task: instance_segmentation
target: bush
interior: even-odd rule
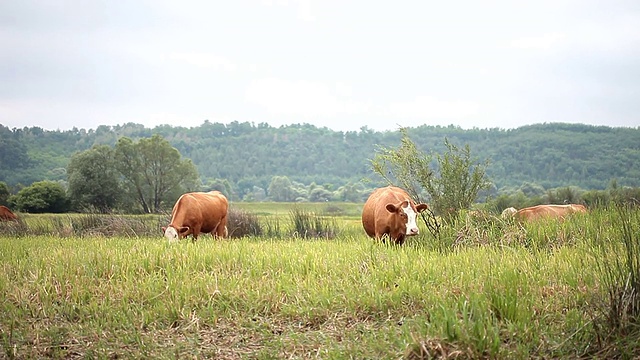
[[[227,224],[228,236],[232,238],[238,238],[246,236],[261,236],[264,232],[259,222],[257,215],[240,209],[230,209],[227,216]]]
[[[15,197],[14,201],[19,211],[34,213],[62,213],[68,211],[69,207],[69,202],[64,189],[61,184],[51,181],[40,181],[33,184],[20,190]]]

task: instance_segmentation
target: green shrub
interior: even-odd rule
[[[227,224],[228,236],[234,238],[238,238],[246,236],[261,236],[264,232],[256,214],[240,209],[230,209],[227,216]]]
[[[68,211],[69,207],[69,202],[64,189],[60,183],[52,181],[40,181],[22,189],[16,194],[14,201],[18,209],[21,211],[32,213],[62,213]]]

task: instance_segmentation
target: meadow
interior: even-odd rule
[[[301,237],[289,232],[292,204],[243,204],[242,211],[255,211],[260,221],[281,223],[282,235],[248,236],[219,240],[204,235],[197,241],[166,242],[158,230],[167,216],[129,216],[124,231],[114,233],[89,229],[98,216],[76,215],[25,215],[17,230],[0,223],[0,357],[15,359],[50,358],[204,358],[231,359],[320,358],[324,359],[577,358],[636,358],[640,356],[639,298],[640,218],[639,210],[597,209],[561,223],[550,221],[523,225],[488,214],[464,215],[435,237],[421,227],[421,235],[410,239],[404,246],[384,245],[365,236],[358,221],[359,204],[309,204],[305,209],[316,212],[337,229],[331,237]]]

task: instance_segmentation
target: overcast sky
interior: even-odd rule
[[[466,128],[512,128],[531,123],[563,122],[640,127],[640,0],[433,1],[421,0],[372,1],[324,0],[221,1],[169,0],[117,1],[62,0],[0,1],[0,123],[9,127],[38,126],[47,129],[92,128],[134,122],[150,127],[160,124],[195,127],[207,119],[213,122],[266,122],[273,126],[295,123],[309,123],[337,130],[357,130],[364,126],[377,130],[394,130],[401,126],[454,124]]]

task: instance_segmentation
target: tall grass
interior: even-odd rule
[[[365,236],[359,225],[331,240],[298,241],[293,237],[246,236],[238,240],[167,243],[161,236],[148,237],[75,235],[22,236],[0,235],[0,345],[6,358],[78,357],[195,358],[458,358],[576,358],[588,356],[638,356],[636,344],[640,337],[626,326],[625,337],[602,337],[602,323],[595,321],[595,298],[606,302],[608,291],[601,264],[623,262],[624,244],[613,245],[625,231],[618,225],[614,211],[603,211],[563,222],[522,225],[491,220],[461,220],[442,237],[443,244],[428,245],[425,239],[413,239],[402,247],[381,244]],[[632,233],[638,228],[637,212],[630,217]],[[611,247],[623,251],[613,254]]]
[[[332,238],[336,237],[338,230],[337,223],[334,218],[320,216],[313,212],[308,211],[298,207],[295,207],[290,210],[290,220],[292,224],[293,236],[303,238]]]
[[[594,246],[593,254],[605,294],[599,302],[594,317],[594,328],[598,346],[593,350],[600,356],[619,356],[630,357],[639,356],[637,349],[637,340],[640,335],[640,216],[638,212],[624,206],[615,208],[614,216],[611,211],[601,211],[596,214],[598,223],[612,226],[620,230],[607,236],[601,233],[594,234]]]
[[[160,228],[168,223],[164,216],[156,215],[118,215],[96,214],[41,214],[37,215],[27,214],[22,214],[18,222],[0,222],[0,235],[23,236],[51,235],[64,237],[75,236],[125,236],[129,237],[156,236],[161,234]]]

